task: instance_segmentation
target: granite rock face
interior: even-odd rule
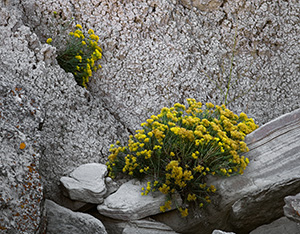
[[[64,207],[60,206],[54,202],[46,199],[45,204],[47,215],[47,223],[48,221],[47,229],[47,233],[51,234],[55,234],[59,233],[64,234],[72,234],[76,233],[81,234],[79,233],[107,234],[106,230],[101,221],[88,214],[78,212],[74,212]]]
[[[83,202],[90,203],[99,204],[103,202],[103,198],[107,191],[107,190],[104,178],[107,173],[107,169],[106,165],[97,163],[86,164],[82,165],[77,168],[67,177],[62,177],[60,180],[64,188],[65,193],[70,199]]]
[[[19,1],[6,1],[7,5],[1,6],[0,15],[0,27],[1,31],[0,40],[0,72],[1,82],[6,83],[13,83],[24,88],[34,98],[36,103],[39,103],[41,118],[36,125],[40,138],[38,147],[40,151],[40,172],[43,181],[45,196],[59,203],[64,199],[58,185],[60,177],[66,175],[79,165],[87,163],[100,162],[105,163],[110,144],[118,139],[125,139],[129,135],[125,127],[118,121],[113,116],[103,105],[101,101],[93,97],[90,92],[77,85],[72,75],[64,72],[56,63],[56,49],[46,44],[41,43],[36,34],[32,32],[30,28],[24,25],[22,11],[21,2],[25,4],[27,2]]]
[[[300,223],[300,193],[295,196],[288,196],[284,198],[285,204],[284,208],[284,213],[286,217],[296,222]]]
[[[167,214],[160,214],[152,217],[156,220],[165,223],[177,232],[191,233],[201,229],[204,234],[209,234],[215,229],[220,229],[226,231],[233,231],[237,233],[248,233],[255,228],[261,225],[272,221],[283,216],[284,197],[300,192],[300,147],[299,143],[300,139],[300,108],[288,114],[282,116],[266,124],[250,134],[246,138],[246,142],[250,150],[245,156],[249,158],[250,162],[243,175],[226,178],[219,178],[216,180],[209,180],[208,183],[214,185],[217,189],[217,195],[213,200],[212,205],[205,210],[196,210],[185,220],[180,219],[179,215],[172,211]]]
[[[134,180],[130,180],[122,185],[117,191],[106,198],[103,203],[97,206],[98,211],[102,215],[116,219],[123,220],[136,220],[160,213],[160,206],[164,205],[166,199],[165,195],[160,192],[155,192],[151,195],[141,196],[141,188],[146,186],[138,181]],[[176,197],[174,202],[172,202],[172,209],[176,209],[175,202],[179,207],[181,204],[181,198]]]
[[[76,23],[82,24],[85,31],[92,27],[99,36],[104,58],[101,62],[102,68],[94,77],[89,88],[94,95],[105,103],[106,107],[125,125],[132,130],[153,114],[157,114],[162,107],[171,105],[177,102],[183,103],[186,98],[192,97],[202,102],[211,102],[218,104],[224,101],[224,95],[228,82],[231,58],[235,34],[237,42],[232,70],[232,81],[229,93],[229,102],[246,92],[247,94],[227,105],[232,110],[238,113],[242,111],[254,118],[260,125],[300,107],[299,56],[300,25],[298,19],[300,12],[300,1],[236,0],[229,1],[215,0],[185,0],[181,1],[161,0],[106,1],[72,0],[58,0],[53,3],[46,0],[25,0],[21,3],[25,12],[24,20],[37,34],[42,41],[58,32],[60,23],[52,18],[52,12],[57,11],[65,21],[74,16]]]
[[[41,156],[39,148],[40,134],[38,127],[41,117],[41,109],[34,96],[32,96],[24,86],[12,82],[3,82],[0,74],[0,171],[0,229],[7,233],[33,233],[39,231],[43,232],[43,221],[41,208],[43,196],[43,188],[39,171],[39,161]]]

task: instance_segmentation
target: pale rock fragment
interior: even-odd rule
[[[82,165],[77,168],[71,173],[69,177],[62,177],[60,180],[64,188],[64,194],[73,200],[81,201],[83,202],[99,204],[103,202],[103,196],[106,194],[107,190],[104,178],[107,173],[107,169],[106,165],[102,164],[95,163],[86,164]]]

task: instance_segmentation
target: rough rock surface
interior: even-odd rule
[[[285,217],[283,217],[276,220],[269,224],[263,225],[250,232],[250,234],[293,234],[300,233],[300,224],[292,221]]]
[[[214,234],[236,234],[232,232],[226,232],[219,230],[215,230],[211,233]]]
[[[76,234],[74,233],[83,234],[89,233],[98,234],[107,234],[106,230],[101,221],[88,214],[78,212],[74,212],[64,207],[60,206],[54,202],[50,200],[46,199],[45,204],[47,216],[47,223],[48,221],[47,230],[47,234],[55,234],[59,233],[64,234]]]
[[[166,199],[165,195],[159,192],[155,192],[151,195],[143,196],[141,194],[141,188],[146,186],[138,181],[134,180],[130,180],[122,185],[117,191],[109,196],[104,200],[103,204],[98,205],[97,208],[100,214],[116,219],[125,220],[136,220],[144,218],[148,216],[153,215],[160,213],[160,206],[164,205]],[[175,202],[177,205],[181,205],[181,199],[175,197],[176,201],[172,202],[172,209],[175,209]]]
[[[300,26],[299,22],[300,2],[296,0],[285,1],[281,0],[233,0],[229,1],[211,0],[186,0],[182,1],[168,0],[135,0],[127,1],[107,0],[101,1],[79,0],[58,0],[54,2],[46,0],[22,0],[22,5],[25,12],[25,21],[37,34],[43,40],[54,35],[60,27],[60,22],[51,16],[54,10],[65,20],[74,18],[77,23],[81,23],[85,30],[92,28],[99,34],[104,56],[101,62],[103,68],[95,75],[89,88],[98,98],[104,101],[108,109],[128,127],[134,129],[153,114],[157,114],[160,109],[191,97],[203,102],[211,101],[218,104],[223,101],[223,95],[218,86],[225,90],[227,86],[235,34],[237,32],[237,42],[232,73],[232,83],[229,94],[229,101],[253,87],[250,92],[229,105],[230,109],[238,113],[242,111],[254,118],[260,125],[300,107],[299,53],[300,47]],[[195,7],[185,7],[189,4]]]
[[[65,195],[69,197],[70,199],[84,202],[89,203],[101,204],[103,202],[103,198],[107,191],[105,181],[105,177],[107,173],[107,166],[103,164],[95,163],[85,164],[80,166],[73,171],[68,177],[63,177],[59,180],[62,184],[64,189]]]
[[[38,126],[41,116],[41,111],[38,103],[36,103],[35,98],[22,85],[11,82],[3,82],[2,77],[0,72],[0,168],[0,229],[8,233],[33,233],[39,230],[42,231],[41,220],[42,213],[40,208],[43,197],[43,189],[39,172],[39,160],[41,155],[39,150],[40,134],[38,130]],[[1,42],[1,34],[0,36],[0,44]]]
[[[284,198],[285,204],[284,208],[284,213],[286,217],[296,222],[300,223],[300,193],[295,196],[289,196]]]
[[[300,193],[300,147],[299,143],[300,139],[300,108],[288,114],[282,116],[266,124],[250,134],[246,137],[246,141],[250,150],[245,156],[249,157],[250,162],[243,175],[226,178],[220,178],[214,181],[212,180],[207,182],[214,184],[217,189],[218,196],[213,199],[213,204],[206,210],[198,210],[193,213],[184,220],[180,219],[180,216],[172,211],[167,214],[161,214],[153,217],[153,218],[166,224],[178,232],[195,232],[200,229],[206,234],[210,234],[215,228],[227,231],[233,231],[237,233],[246,233],[263,224],[268,223],[278,218],[283,216],[284,197],[295,194]]]
[[[26,88],[27,92],[31,94],[39,104],[42,118],[37,127],[40,135],[39,147],[41,156],[40,161],[40,173],[43,180],[45,196],[59,203],[62,201],[63,197],[58,186],[60,177],[68,174],[76,167],[84,163],[101,162],[106,162],[108,149],[110,144],[118,139],[126,139],[128,132],[121,123],[117,121],[103,105],[100,100],[96,99],[86,90],[78,86],[71,74],[67,74],[57,65],[55,65],[55,48],[40,42],[38,37],[28,27],[23,24],[22,12],[17,7],[21,8],[17,1],[9,2],[15,4],[0,9],[0,25],[1,29],[0,42],[0,73],[1,81],[5,83],[13,82],[16,84]]]
[[[135,220],[137,221],[132,221],[127,223],[122,233],[123,234],[137,234],[141,233],[146,234],[176,234],[176,232],[171,229],[171,228],[164,224],[156,221],[154,220]]]
[[[104,225],[108,233],[111,234],[137,233],[140,234],[148,233],[157,234],[163,233],[164,234],[173,234],[177,233],[168,226],[160,222],[158,222],[148,217],[143,219],[137,220],[129,220],[127,221],[110,218],[102,215],[96,210],[90,213],[95,217],[99,219]]]
[[[236,112],[244,111],[254,117],[257,122],[264,123],[275,117],[300,107],[299,52],[300,26],[299,22],[300,2],[295,0],[285,1],[252,0],[212,1],[196,0],[189,3],[208,6],[204,12],[200,7],[187,7],[181,4],[189,1],[153,0],[137,0],[125,1],[107,0],[103,1],[85,0],[6,0],[0,2],[0,79],[11,88],[22,87],[39,105],[42,118],[37,127],[40,134],[38,147],[40,154],[40,173],[43,180],[45,196],[61,203],[63,198],[57,183],[60,177],[67,174],[80,164],[106,161],[108,145],[117,140],[125,140],[128,134],[128,129],[133,129],[148,116],[157,112],[163,106],[183,101],[188,97],[194,97],[201,101],[221,102],[222,93],[215,81],[224,89],[227,84],[230,65],[230,59],[236,30],[238,40],[234,59],[232,88],[230,90],[229,101],[246,90],[259,79],[253,89],[246,95],[228,106]],[[51,17],[56,10],[63,20],[68,20],[72,17],[86,29],[92,27],[100,37],[104,53],[102,63],[103,69],[96,74],[89,87],[90,92],[77,86],[71,74],[66,74],[55,62],[55,48],[43,44],[47,37],[52,37],[61,32],[61,23]],[[250,198],[243,193],[250,191],[243,187],[246,181],[240,181],[242,189],[238,196],[246,196],[235,204],[231,214],[231,218],[243,216],[242,221],[246,216],[239,207],[255,199],[254,204],[265,201],[259,197],[266,197],[273,191],[281,200],[281,192],[287,185],[288,176],[271,171],[265,174],[276,174],[283,183],[281,187],[276,184],[267,190],[258,191]],[[275,156],[278,152],[285,153],[290,157],[280,158],[282,167],[289,167],[293,159],[294,152],[278,149],[278,139],[282,139],[281,135],[261,145],[269,146]],[[261,163],[257,172],[253,169],[249,172],[264,176],[260,171],[264,171],[271,167],[271,163],[260,158],[256,161],[255,155],[260,148],[253,145],[252,161]],[[293,186],[298,187],[297,162],[295,159],[293,179],[285,193],[296,192]],[[273,183],[275,178],[259,181],[255,175],[253,181],[262,186]],[[13,166],[4,168],[4,173],[13,171]],[[225,210],[233,204],[223,202]],[[12,152],[9,144],[2,146]],[[294,140],[290,138],[291,145],[295,150]],[[250,185],[251,192],[257,187]],[[14,190],[6,190],[7,195]],[[277,216],[279,211],[270,214]],[[23,162],[18,158],[17,164]],[[229,200],[233,202],[236,196]]]

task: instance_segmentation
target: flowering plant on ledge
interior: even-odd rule
[[[243,138],[258,127],[253,120],[248,118],[246,114],[242,113],[238,116],[226,108],[225,105],[219,106],[208,103],[204,106],[199,102],[194,99],[187,99],[188,107],[184,105],[177,103],[171,108],[163,108],[157,116],[154,115],[145,122],[141,124],[142,129],[136,131],[134,136],[130,135],[127,146],[121,146],[119,140],[116,145],[111,145],[109,159],[107,164],[110,172],[110,176],[113,177],[120,173],[126,174],[134,178],[142,179],[146,177],[153,180],[148,182],[146,187],[142,189],[141,194],[146,195],[150,192],[158,190],[167,195],[167,199],[164,205],[159,208],[163,213],[171,208],[172,197],[177,191],[181,196],[184,204],[177,208],[183,217],[188,216],[188,204],[193,203],[201,207],[211,202],[210,195],[216,191],[215,187],[206,183],[207,175],[216,176],[224,176],[228,177],[237,174],[242,174],[250,160],[240,154],[249,151]]]
[[[55,45],[58,49],[58,53],[57,60],[59,65],[67,72],[71,72],[74,76],[77,84],[86,88],[93,71],[97,71],[102,65],[97,65],[97,61],[102,58],[102,50],[98,44],[99,38],[92,29],[88,29],[88,36],[85,35],[80,24],[77,24],[75,30],[70,32],[65,42],[65,45],[58,45],[51,39],[53,38],[48,38],[46,42],[50,45],[53,41]]]

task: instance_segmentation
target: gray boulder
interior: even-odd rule
[[[284,208],[283,206],[285,216],[293,221],[300,223],[300,193],[294,196],[288,196],[284,198],[285,204]]]
[[[98,205],[97,208],[100,214],[109,217],[116,219],[125,220],[136,220],[144,218],[148,216],[153,215],[160,213],[160,206],[164,205],[166,199],[165,195],[158,191],[153,193],[146,196],[141,196],[141,188],[146,186],[138,181],[134,180],[131,180],[126,183],[122,184],[120,188],[114,193],[109,196],[104,200],[103,204]],[[172,203],[171,209],[176,209],[176,204],[181,206],[181,198],[177,196]]]
[[[103,198],[107,191],[104,177],[106,176],[107,172],[107,166],[103,164],[93,163],[89,163],[91,164],[86,164],[82,165],[77,168],[71,173],[70,173],[69,177],[62,177],[60,180],[63,186],[65,195],[69,197],[70,199],[84,202],[88,203],[92,203],[99,204],[103,202]]]
[[[106,230],[101,221],[88,214],[78,212],[74,212],[64,207],[60,206],[54,202],[46,199],[45,203],[47,218],[47,234],[55,234],[59,233],[64,234],[85,234],[89,233],[98,234],[107,234]]]
[[[263,225],[250,232],[250,234],[295,234],[300,233],[300,227],[299,223],[294,222],[289,219],[285,217],[282,217],[268,224]]]

